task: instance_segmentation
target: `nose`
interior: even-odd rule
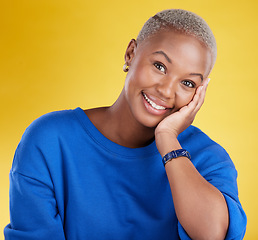
[[[158,82],[158,83],[156,87],[157,92],[161,95],[162,98],[169,99],[174,99],[176,94],[177,85],[176,83],[176,79],[171,77],[170,78],[166,77],[162,79]]]

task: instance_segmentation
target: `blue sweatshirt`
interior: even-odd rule
[[[176,216],[169,184],[155,141],[145,147],[132,149],[121,146],[109,140],[98,131],[81,108],[77,108],[73,110],[67,110],[47,114],[34,121],[26,130],[17,148],[10,173],[10,223],[5,227],[4,232],[6,240],[65,240],[98,240],[102,239],[119,240],[163,240],[190,239],[178,221]],[[236,183],[237,173],[230,158],[223,148],[213,141],[196,127],[191,126],[177,137],[181,145],[190,152],[193,164],[204,178],[221,191],[227,202],[229,213],[229,227],[226,239],[243,239],[246,227],[246,217],[238,198],[237,181]]]

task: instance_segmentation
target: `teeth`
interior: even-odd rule
[[[158,105],[148,98],[144,92],[143,95],[146,100],[154,109],[161,110],[165,110],[166,108],[162,106]]]

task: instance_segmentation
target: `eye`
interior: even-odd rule
[[[158,62],[155,62],[154,65],[157,69],[163,73],[166,73],[166,67],[162,64]]]
[[[193,82],[189,80],[183,80],[182,83],[184,85],[187,87],[191,88],[195,88],[196,84]]]

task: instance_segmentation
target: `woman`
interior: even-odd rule
[[[172,9],[163,11],[150,18],[143,27],[136,40],[132,39],[126,49],[124,70],[127,74],[124,87],[118,99],[112,106],[85,110],[79,109],[62,111],[48,114],[34,121],[25,132],[17,149],[10,174],[10,198],[11,222],[5,229],[5,239],[156,239],[243,239],[246,226],[246,217],[238,198],[236,179],[237,173],[226,151],[198,129],[191,125],[204,100],[208,82],[208,77],[216,58],[216,45],[214,37],[210,29],[203,19],[189,11]]]

